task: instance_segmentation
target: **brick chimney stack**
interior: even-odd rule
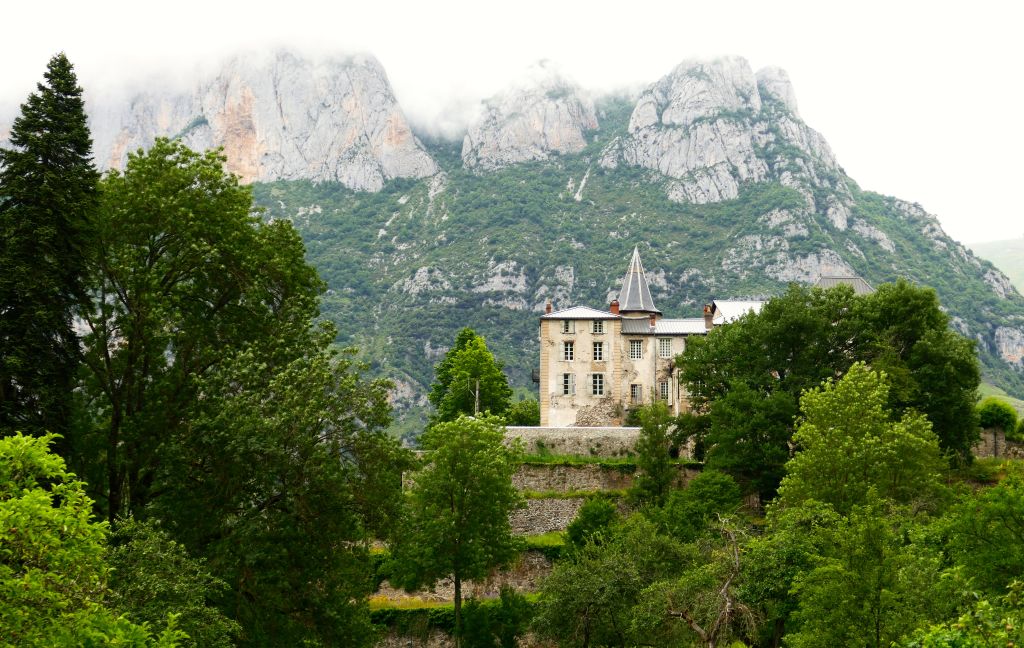
[[[619,303],[617,299],[613,299],[610,304],[610,312],[614,315],[619,315]]]
[[[547,300],[545,306],[545,313],[548,314],[552,313],[552,302],[549,300]]]
[[[709,304],[705,304],[703,309],[704,319],[706,330],[711,330],[713,327],[713,317],[712,306]]]

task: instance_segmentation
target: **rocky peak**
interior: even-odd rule
[[[585,133],[598,127],[593,101],[574,83],[565,78],[553,65],[545,61],[533,66],[525,79],[504,92],[485,101],[481,116],[470,126],[463,142],[462,157],[465,167],[492,170],[520,162],[546,159],[553,155],[580,152],[587,144]]]
[[[783,105],[794,117],[799,117],[796,95],[788,74],[785,70],[777,67],[764,67],[756,73],[757,87],[762,101],[776,101]]]
[[[91,112],[97,162],[102,168],[123,168],[128,152],[150,145],[157,136],[177,137],[196,150],[223,146],[228,168],[246,181],[269,181],[283,179],[306,179],[316,181],[338,181],[355,190],[378,191],[388,179],[402,177],[420,178],[434,174],[438,167],[413,134],[379,62],[371,56],[336,57],[313,61],[284,50],[267,57],[236,57],[226,62],[217,72],[185,92],[149,92],[137,96],[124,106],[100,106]]]
[[[708,62],[696,61],[684,62],[644,92],[637,104],[630,121],[629,132],[634,133],[642,129],[656,125],[675,127],[686,127],[700,120],[712,118],[724,112],[756,112],[760,110],[761,104],[754,76],[746,60],[738,57],[725,57]]]

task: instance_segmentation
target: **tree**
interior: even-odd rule
[[[953,621],[936,624],[920,629],[900,644],[904,648],[950,648],[973,647],[986,648],[991,647],[1018,646],[1024,644],[1024,608],[1022,596],[1022,582],[1014,580],[1010,585],[1008,593],[994,605],[987,599],[979,600],[968,610]]]
[[[635,413],[641,428],[640,435],[636,443],[637,463],[639,470],[629,494],[633,500],[645,505],[662,506],[678,476],[678,472],[671,459],[670,452],[672,441],[670,434],[673,419],[665,402],[657,401],[637,409]]]
[[[697,645],[713,648],[730,643],[735,639],[750,637],[756,632],[757,622],[755,611],[740,598],[743,565],[741,559],[744,529],[731,520],[723,518],[714,525],[722,540],[690,546],[689,560],[678,577],[661,581],[644,590],[633,615],[632,626],[635,633],[649,645]]]
[[[654,523],[639,515],[634,515],[612,529],[601,543],[588,543],[569,560],[556,563],[550,576],[543,581],[533,627],[539,636],[555,641],[561,646],[585,648],[591,646],[630,646],[650,643],[643,637],[638,637],[632,626],[635,605],[644,590],[660,580],[677,576],[684,566],[692,562],[692,552],[672,539],[660,533]]]
[[[173,646],[185,636],[174,627],[173,617],[167,621],[167,628],[155,640],[144,626],[139,626],[106,607],[107,581],[110,570],[104,558],[106,547],[106,525],[92,520],[92,503],[85,492],[85,485],[68,472],[63,459],[48,451],[55,435],[49,434],[36,438],[17,434],[0,440],[0,642],[4,645],[37,646],[110,645],[137,646]]]
[[[539,402],[534,399],[524,399],[510,406],[507,410],[504,415],[507,425],[514,426],[540,426],[540,417]]]
[[[0,149],[0,430],[39,433],[47,430],[65,435],[69,420],[73,387],[79,362],[78,340],[71,325],[75,306],[84,293],[82,281],[89,236],[89,223],[97,202],[97,184],[99,176],[91,160],[91,143],[82,96],[72,65],[62,52],[50,59],[44,80],[23,104],[10,132],[11,149]]]
[[[720,515],[731,515],[740,507],[742,500],[740,489],[736,482],[727,474],[711,469],[706,468],[689,483],[685,489],[673,491],[669,496],[663,511],[654,516],[672,537],[684,543],[695,541],[715,523]]]
[[[997,429],[1009,434],[1015,431],[1017,423],[1017,414],[1015,409],[1003,400],[993,397],[987,397],[977,407],[978,420],[981,427],[987,429]]]
[[[433,421],[453,421],[463,414],[474,415],[483,412],[501,416],[509,407],[512,393],[501,365],[488,350],[484,339],[468,328],[464,328],[459,334],[453,347],[436,367],[436,381],[433,385],[429,398],[436,410]]]
[[[812,569],[801,574],[794,580],[793,593],[798,600],[798,607],[793,616],[797,630],[786,635],[786,645],[798,648],[823,646],[884,648],[891,645],[923,624],[944,619],[955,610],[958,583],[944,575],[941,553],[914,540],[914,520],[903,511],[887,512],[886,505],[871,494],[862,505],[853,506],[848,518],[841,520]]]
[[[453,421],[436,423],[419,438],[425,451],[424,466],[412,476],[405,527],[397,537],[394,550],[397,582],[408,589],[433,584],[439,577],[453,578],[456,638],[462,631],[461,587],[464,580],[484,577],[491,569],[507,564],[518,554],[519,546],[511,532],[509,513],[523,506],[522,497],[512,484],[512,476],[518,466],[521,449],[503,446],[504,428],[500,419],[495,417],[472,418],[463,415]]]
[[[869,491],[874,490],[881,498],[903,503],[936,496],[940,488],[939,477],[943,467],[937,441],[925,416],[912,411],[905,413],[900,421],[892,421],[888,406],[890,388],[885,374],[868,369],[863,363],[857,363],[838,381],[827,381],[822,388],[807,392],[801,400],[802,419],[793,439],[800,449],[786,465],[787,473],[779,489],[779,500],[782,506],[795,506],[812,499],[832,505],[841,514],[847,514],[853,506],[864,503]]]
[[[305,263],[302,242],[288,222],[261,223],[252,212],[250,189],[239,185],[237,178],[223,171],[224,156],[214,151],[200,155],[175,142],[160,139],[147,153],[130,154],[125,173],[111,172],[101,183],[102,198],[95,225],[96,243],[88,264],[90,303],[83,309],[86,374],[82,391],[84,413],[81,429],[70,439],[77,472],[85,476],[110,520],[131,513],[142,516],[151,496],[155,476],[164,456],[163,446],[187,425],[186,414],[197,398],[199,382],[229,357],[265,338],[283,339],[305,335],[322,286],[314,270]],[[259,345],[270,354],[262,359],[271,366],[284,361],[272,353],[294,350],[294,344]]]
[[[710,429],[705,438],[705,467],[728,473],[742,484],[748,492],[756,492],[763,503],[773,498],[784,473],[784,467],[790,456],[788,445],[797,408],[796,402],[790,394],[780,391],[765,393],[756,391],[744,383],[737,383],[725,396],[714,401],[710,408]]]
[[[974,586],[991,596],[1001,595],[1009,583],[1024,573],[1024,519],[1020,518],[1024,506],[1024,479],[1012,474],[995,486],[976,493],[968,494],[946,512],[939,524],[946,539],[946,548],[957,564],[964,566],[966,573],[970,574]]]
[[[226,584],[211,575],[203,561],[192,558],[181,544],[175,542],[152,522],[143,523],[133,519],[119,520],[110,538],[110,548],[107,559],[112,571],[109,583],[109,602],[112,607],[130,615],[133,620],[146,623],[154,629],[166,625],[168,612],[175,614],[176,625],[189,636],[181,645],[188,646],[228,647],[235,645],[233,639],[239,632],[238,624],[225,617],[211,602],[226,589]]]
[[[567,546],[573,551],[579,551],[589,543],[601,544],[603,537],[618,519],[618,513],[616,505],[606,497],[596,496],[587,499],[582,505],[573,520],[566,529]]]
[[[250,348],[223,362],[198,385],[203,397],[189,410],[189,426],[171,443],[165,444],[166,459],[156,478],[161,490],[149,509],[192,554],[205,559],[214,575],[227,583],[229,589],[214,600],[242,626],[241,641],[244,645],[316,643],[326,645],[369,646],[375,640],[366,600],[375,588],[369,546],[372,537],[384,537],[400,513],[402,472],[411,466],[409,454],[385,431],[390,421],[389,382],[363,378],[366,367],[353,361],[354,349],[338,355],[329,349],[334,332],[328,328],[299,341],[291,351]],[[295,358],[278,366],[268,365],[265,358],[277,355]],[[271,339],[263,343],[275,347],[284,341]]]

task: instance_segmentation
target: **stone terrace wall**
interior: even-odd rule
[[[633,485],[634,475],[633,471],[625,471],[614,465],[588,464],[559,465],[554,464],[523,464],[513,476],[513,484],[518,490],[564,492],[584,490],[627,490]],[[679,476],[674,484],[678,487],[683,487],[699,473],[696,469],[678,466]]]
[[[632,455],[641,428],[631,427],[577,427],[569,428],[510,426],[506,428],[506,441],[516,438],[522,440],[526,454],[541,454],[545,452],[558,455],[569,455],[603,457],[624,457]]]
[[[551,572],[552,562],[540,551],[528,550],[523,552],[511,568],[494,572],[486,579],[479,581],[468,581],[463,583],[463,597],[468,598],[498,598],[501,588],[507,585],[520,592],[533,592],[538,590],[540,581]],[[427,601],[444,602],[452,602],[454,595],[454,581],[447,577],[437,582],[432,589],[424,590],[408,593],[403,590],[394,588],[385,580],[375,594],[397,602],[410,598],[416,598]]]
[[[1024,444],[1013,441],[1007,441],[1003,431],[996,429],[982,429],[980,435],[980,440],[972,449],[974,455],[979,458],[1001,457],[1003,458],[1024,459]]]

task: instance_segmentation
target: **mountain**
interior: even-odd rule
[[[137,95],[126,104],[99,106],[92,110],[90,124],[95,140],[95,157],[100,168],[123,168],[129,152],[150,145],[157,136],[178,138],[197,151],[221,145],[228,159],[228,168],[247,182],[302,179],[320,182],[336,181],[351,189],[377,191],[394,178],[421,178],[433,175],[439,168],[414,135],[395,98],[383,68],[372,56],[358,56],[311,61],[283,49],[269,56],[238,56],[226,62],[217,73],[182,92],[154,90]]]
[[[1019,292],[1024,292],[1024,238],[1010,240],[971,244],[970,247],[976,255],[993,263],[1000,271],[1004,272]]]
[[[538,359],[537,319],[548,299],[558,308],[580,303],[602,308],[614,296],[634,245],[639,245],[656,305],[669,317],[696,317],[710,299],[767,297],[782,292],[788,282],[812,283],[822,274],[856,273],[874,285],[902,277],[936,288],[956,330],[976,341],[987,381],[1024,398],[1024,299],[1002,272],[947,236],[921,205],[864,190],[846,174],[823,137],[801,120],[795,91],[785,72],[773,67],[754,72],[742,57],[683,62],[635,95],[592,96],[545,63],[485,103],[463,137],[447,140],[413,134],[378,62],[364,55],[313,62],[283,51],[265,59],[235,59],[185,93],[144,93],[127,105],[91,107],[99,160],[116,167],[126,152],[160,134],[177,135],[194,146],[224,145],[230,167],[253,182],[255,198],[269,217],[291,219],[303,235],[310,258],[329,284],[322,313],[339,327],[339,343],[357,345],[375,370],[396,380],[395,401],[409,431],[423,415],[433,367],[462,326],[471,326],[485,336],[521,394],[534,390],[529,376]]]

